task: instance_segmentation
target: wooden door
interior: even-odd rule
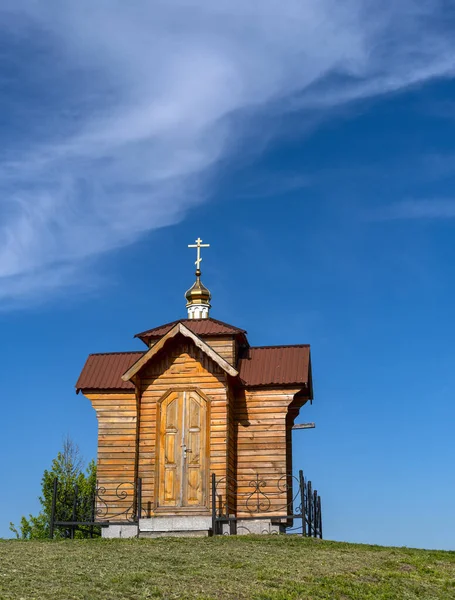
[[[162,507],[168,506],[173,507],[177,506],[181,486],[182,454],[179,450],[181,442],[182,412],[183,407],[179,393],[173,392],[162,402],[160,416],[159,437],[160,441],[159,452],[159,482],[158,505]]]
[[[206,502],[206,435],[207,422],[206,421],[206,401],[195,391],[184,392],[184,405],[183,416],[184,422],[183,481],[183,502],[184,506],[203,506]]]
[[[207,440],[207,404],[204,398],[195,391],[175,391],[170,393],[161,404],[159,431],[158,508],[179,508],[192,507],[196,508],[205,506],[207,501],[207,454],[206,450]]]

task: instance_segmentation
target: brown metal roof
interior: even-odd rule
[[[311,396],[311,380],[310,349],[309,345],[295,345],[248,348],[248,356],[239,360],[237,367],[241,379],[245,387],[298,385],[297,386],[308,387]],[[114,390],[134,390],[134,385],[130,382],[124,382],[120,377],[145,353],[139,352],[91,354],[88,358],[76,385],[77,391],[93,389]]]
[[[254,347],[248,349],[248,356],[239,360],[238,366],[239,374],[246,387],[281,385],[298,385],[311,387],[310,345],[294,345],[288,346]]]
[[[182,323],[196,335],[209,336],[246,334],[246,331],[218,320],[211,318],[205,318],[203,319],[180,319],[137,334],[134,336],[143,339],[159,338],[165,335],[178,323]]]
[[[120,377],[145,353],[141,352],[120,352],[116,353],[90,354],[83,368],[76,385],[76,390],[100,389],[111,390],[134,390],[134,385],[130,382],[124,382]]]

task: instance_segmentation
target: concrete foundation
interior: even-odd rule
[[[165,537],[205,537],[211,534],[212,521],[210,516],[159,516],[154,518],[141,519],[138,524],[118,525],[112,524],[107,527],[102,528],[102,538]],[[275,534],[286,533],[284,524],[264,519],[250,520],[240,519],[236,522],[222,524],[222,535]]]
[[[133,524],[123,525],[118,525],[112,524],[107,527],[104,527],[101,529],[103,538],[133,538],[138,536],[138,526]]]
[[[271,520],[262,519],[252,520],[248,520],[238,519],[236,527],[236,535],[261,534],[276,534],[285,533],[285,528],[284,524],[272,522]]]

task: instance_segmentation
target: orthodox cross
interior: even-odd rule
[[[201,254],[201,248],[211,247],[210,246],[210,244],[204,244],[202,243],[202,239],[198,237],[195,244],[188,245],[189,248],[196,248],[197,250],[197,258],[195,262],[196,268],[198,272],[200,269],[200,262],[202,261]]]

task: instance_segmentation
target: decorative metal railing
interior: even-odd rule
[[[236,525],[241,523],[243,529],[249,521],[268,520],[277,526],[270,531],[278,533],[279,528],[292,532],[300,531],[303,536],[322,538],[322,518],[321,499],[317,490],[313,490],[312,483],[304,477],[303,471],[299,471],[298,477],[291,474],[287,474],[273,478],[265,478],[258,474],[250,478],[236,479],[228,477],[217,478],[212,473],[212,496],[211,500],[212,512],[212,531],[214,535],[236,533]],[[302,522],[299,526],[294,526],[294,520]]]
[[[111,521],[120,524],[133,524],[138,522],[138,518],[141,513],[141,505],[140,500],[142,495],[140,478],[136,484],[124,482],[109,488],[102,486],[98,486],[90,493],[82,493],[78,486],[70,487],[62,485],[56,477],[54,480],[49,533],[52,539],[57,529],[61,536],[73,539],[77,530],[91,537],[100,534],[100,527],[108,526]]]
[[[271,532],[282,530],[290,532],[299,532],[304,536],[322,538],[322,522],[321,499],[317,491],[313,490],[311,481],[306,480],[301,470],[297,475],[287,474],[266,479],[262,475],[256,474],[251,477],[238,478],[224,477],[217,479],[214,473],[211,479],[211,499],[212,535],[237,533],[237,527],[248,530],[248,522],[266,520],[272,524]],[[113,523],[117,525],[128,524],[138,524],[140,518],[149,516],[148,511],[142,511],[142,481],[139,477],[136,484],[125,482],[112,486],[99,486],[91,493],[82,493],[78,486],[70,487],[63,485],[56,478],[54,482],[49,531],[52,539],[57,531],[60,537],[67,537],[73,539],[78,531],[86,537],[93,537],[100,534],[101,528]],[[300,525],[294,526],[294,520],[300,521]]]

